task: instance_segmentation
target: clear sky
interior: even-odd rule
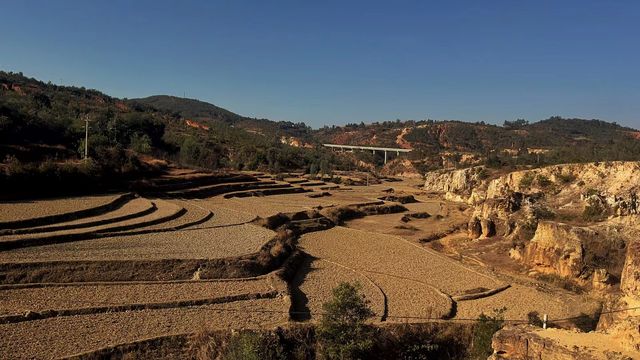
[[[264,0],[196,1],[63,0],[59,1],[5,0],[0,7],[0,70],[17,71],[47,81],[98,89],[113,96],[133,98],[162,93],[201,99],[244,115],[280,120],[303,121],[315,127],[351,122],[405,119],[454,119],[497,123],[521,117],[533,122],[554,115],[604,119],[640,128],[640,1],[569,0],[413,1],[268,1]]]

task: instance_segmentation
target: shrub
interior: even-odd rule
[[[571,183],[572,182],[576,180],[576,176],[574,174],[570,173],[562,173],[555,176],[561,182],[565,184]]]
[[[587,205],[583,211],[582,217],[586,221],[598,221],[602,220],[605,216],[607,211],[605,207],[599,202],[593,202]]]
[[[273,334],[260,334],[252,332],[241,332],[232,335],[222,355],[222,359],[229,360],[260,360],[264,359],[277,360],[281,359],[283,360],[287,358],[283,347],[279,338]]]
[[[485,168],[480,168],[480,169],[477,173],[478,178],[481,180],[487,179],[489,176],[489,175]]]
[[[537,279],[572,292],[580,294],[583,291],[581,287],[571,280],[560,276],[555,274],[541,274],[536,277]]]
[[[148,135],[144,134],[143,135],[135,134],[130,137],[130,148],[136,152],[146,154],[150,153],[152,149],[152,144],[151,139]]]
[[[532,311],[527,314],[528,324],[531,325],[538,327],[542,327],[543,326],[543,322],[538,312],[536,311]]]
[[[550,186],[554,183],[546,176],[542,175],[538,175],[536,179],[537,182],[539,186],[545,188]]]
[[[505,307],[498,309],[494,309],[494,314],[491,316],[481,313],[478,319],[478,322],[475,327],[474,330],[471,354],[470,353],[472,359],[486,359],[493,353],[491,343],[494,334],[503,327]]]
[[[323,305],[324,314],[318,328],[319,351],[326,359],[347,359],[364,358],[374,345],[372,329],[365,324],[366,320],[375,315],[369,307],[368,302],[363,295],[359,293],[361,286],[357,283],[353,285],[342,281],[333,291],[333,298]]]
[[[526,173],[521,179],[519,183],[520,188],[528,188],[532,185],[535,178],[533,173]]]
[[[600,194],[599,193],[599,191],[597,189],[593,188],[589,188],[585,191],[584,196],[589,197]]]

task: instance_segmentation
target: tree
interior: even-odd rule
[[[494,334],[502,328],[504,324],[504,314],[506,311],[506,307],[498,309],[494,309],[494,313],[492,316],[481,313],[478,319],[478,323],[474,326],[473,345],[472,343],[471,359],[487,359],[487,357],[491,355],[492,351],[491,345]]]
[[[130,148],[135,151],[139,153],[147,154],[151,152],[152,147],[151,140],[149,136],[145,134],[141,135],[139,134],[133,134],[130,139]]]
[[[361,286],[357,283],[353,285],[347,282],[343,282],[333,289],[333,298],[323,305],[324,314],[318,328],[318,333],[320,353],[326,359],[357,359],[366,358],[368,352],[373,348],[372,329],[366,325],[365,321],[375,315],[369,307],[368,302],[364,296],[359,293]]]

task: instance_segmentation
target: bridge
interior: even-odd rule
[[[372,151],[373,155],[377,151],[384,152],[384,163],[387,164],[387,152],[396,152],[397,157],[402,153],[407,153],[412,151],[412,149],[394,148],[379,147],[365,146],[343,145],[333,144],[323,144],[323,146],[330,148],[339,149],[343,151],[346,149],[352,152],[354,150],[363,150]]]

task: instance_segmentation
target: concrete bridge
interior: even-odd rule
[[[349,151],[353,152],[353,150],[361,150],[372,151],[373,155],[377,151],[384,152],[384,163],[387,164],[387,152],[395,152],[398,157],[402,153],[407,153],[412,151],[412,149],[394,148],[377,147],[367,146],[342,145],[334,144],[323,144],[323,146],[331,148],[336,148],[344,151],[345,149]]]

